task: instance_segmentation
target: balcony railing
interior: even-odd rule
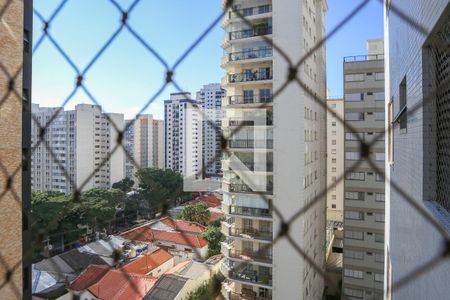
[[[272,240],[273,235],[272,231],[261,230],[254,228],[235,228],[231,227],[229,233],[231,236],[242,237],[247,237],[257,239],[268,240],[268,241]]]
[[[237,139],[233,140],[229,140],[228,143],[228,147],[231,148],[238,148],[259,149],[263,148],[264,149],[272,149],[273,147],[273,141],[272,139],[262,140],[242,139],[243,140]]]
[[[239,95],[236,95],[232,96],[228,96],[228,104],[230,105],[249,104],[270,103],[274,100],[273,99],[272,95],[257,95],[247,96]]]
[[[228,74],[228,83],[233,83],[248,82],[252,81],[271,80],[272,78],[272,72],[271,70],[269,71],[255,71],[240,73],[232,74]]]
[[[249,187],[246,184],[242,183],[231,183],[229,186],[229,190],[230,192],[241,193],[250,193],[256,192]],[[267,182],[266,190],[264,191],[256,191],[257,194],[258,193],[262,193],[272,195],[273,193],[273,184],[269,182],[268,184]]]
[[[238,250],[231,250],[229,254],[230,257],[237,258],[245,260],[252,260],[260,262],[271,263],[272,261],[272,254],[270,253],[259,253],[258,251]]]
[[[272,27],[271,27],[267,25],[257,25],[250,29],[246,29],[237,31],[229,32],[229,40],[234,40],[248,38],[252,37],[265,35],[272,34]]]
[[[265,217],[269,218],[273,217],[269,209],[254,208],[237,206],[230,206],[229,208],[229,212],[230,214],[248,216],[261,217]]]
[[[252,59],[270,57],[274,56],[273,55],[273,51],[272,47],[265,47],[267,48],[263,48],[254,50],[248,50],[237,52],[233,52],[228,54],[228,57],[229,61],[236,61]]]
[[[230,278],[239,280],[249,282],[267,285],[271,286],[272,284],[272,275],[270,274],[266,275],[258,274],[258,272],[257,271],[253,272],[244,271],[240,272],[234,271],[233,270],[229,272],[229,276]]]
[[[359,62],[363,61],[380,60],[384,60],[384,54],[375,54],[371,55],[364,55],[352,56],[344,57],[344,62]]]
[[[233,300],[271,300],[272,298],[270,295],[266,297],[256,296],[257,295],[252,295],[241,293],[232,292],[231,295],[230,299]]]
[[[229,17],[230,19],[242,16],[244,17],[268,13],[272,11],[272,5],[268,4],[267,5],[263,5],[254,7],[250,7],[241,9],[234,9],[234,10],[230,12]]]

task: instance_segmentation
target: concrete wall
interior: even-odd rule
[[[427,74],[427,50],[423,49],[430,34],[420,33],[391,10],[385,12],[385,35],[389,37],[389,44],[385,46],[389,54],[386,64],[389,78],[386,82],[387,98],[393,100],[393,116],[399,112],[399,87],[403,78],[407,77],[407,106],[409,111],[406,132],[401,132],[397,125],[393,130],[393,160],[385,164],[391,181],[398,185],[421,207],[432,214],[427,205],[428,201],[434,200],[435,176],[432,169],[434,164],[426,160],[434,155],[427,151],[427,145],[436,144],[428,130],[428,123],[434,116],[426,112],[428,108],[425,102]],[[388,299],[446,299],[450,293],[448,281],[450,277],[450,263],[448,259],[436,265],[429,271],[400,289],[395,289],[395,283],[431,260],[443,250],[443,239],[441,234],[387,182],[387,211],[386,245],[386,265],[387,270],[386,289]],[[412,19],[425,28],[426,32],[431,32],[447,7],[447,19],[448,17],[448,0],[421,1],[417,0],[392,0],[390,4],[405,13]],[[418,104],[420,109],[411,111]]]

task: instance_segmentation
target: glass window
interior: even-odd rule
[[[385,119],[385,113],[383,112],[375,112],[375,120],[380,121],[384,121]]]
[[[363,137],[363,133],[356,133],[350,132],[346,132],[345,135],[345,139],[348,140],[357,140],[361,139],[362,141]]]
[[[375,75],[375,80],[384,80],[384,72],[376,72]]]
[[[344,249],[344,257],[355,259],[357,259],[362,260],[364,255],[365,254],[361,251],[352,250]]]
[[[350,160],[357,160],[361,159],[361,155],[360,152],[346,152],[345,155],[345,159]]]
[[[349,113],[345,113],[345,120],[352,121],[360,121],[364,120],[364,113],[362,112],[353,112]]]
[[[375,236],[375,242],[385,243],[384,242],[384,234],[380,233],[376,233]]]
[[[384,262],[384,254],[380,254],[376,253],[375,256],[375,261],[378,262]]]
[[[385,220],[385,214],[383,213],[375,213],[375,221],[378,222],[383,222],[384,224]]]
[[[348,93],[350,94],[345,94],[345,101],[363,101],[364,99],[364,93]]]
[[[364,239],[363,232],[357,231],[345,230],[344,233],[345,238],[353,239],[362,240]]]
[[[344,269],[344,276],[349,277],[361,279],[363,279],[363,272],[361,271],[350,269]]]
[[[384,278],[384,274],[375,273],[375,281],[382,282],[383,282]]]
[[[383,193],[376,193],[375,198],[376,201],[379,202],[384,202],[385,200],[385,194]]]
[[[365,179],[365,173],[363,172],[353,172],[346,175],[346,177],[347,180],[353,180],[364,181]]]
[[[345,217],[346,219],[355,220],[364,220],[364,213],[356,211],[350,211],[346,210],[345,213]]]
[[[344,294],[347,296],[349,296],[357,298],[362,298],[363,296],[363,291],[359,289],[345,288],[344,289]]]
[[[375,157],[376,161],[384,161],[385,159],[385,154],[384,152],[382,153],[375,153]]]
[[[362,73],[357,73],[353,74],[345,74],[345,81],[348,82],[360,81],[364,81],[364,74]]]
[[[363,192],[345,192],[345,199],[350,200],[364,200],[364,197],[365,193]]]
[[[385,99],[385,93],[383,92],[378,92],[374,93],[375,100],[378,101],[384,101]]]

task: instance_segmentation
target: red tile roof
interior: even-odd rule
[[[168,261],[174,257],[163,249],[159,249],[154,252],[149,254],[146,254],[128,263],[119,269],[128,272],[138,274],[143,274],[141,275],[147,274],[164,263]]]
[[[222,202],[220,199],[213,195],[206,195],[198,197],[194,200],[190,201],[189,204],[196,204],[203,203],[207,205],[209,206],[207,207],[216,207],[220,206]]]
[[[157,278],[143,275],[125,272],[121,270],[112,269],[107,266],[91,265],[84,271],[70,284],[69,289],[73,291],[82,291],[87,290],[95,296],[95,297],[106,300],[140,300],[147,294],[157,281]]]
[[[142,226],[131,230],[121,234],[121,236],[127,239],[140,241],[147,242],[164,241],[171,242],[176,244],[183,245],[195,248],[202,248],[208,245],[206,240],[194,234],[177,232],[163,231],[150,228],[146,226]]]
[[[191,232],[196,233],[200,233],[204,232],[206,228],[202,225],[195,222],[186,221],[182,220],[175,220],[170,217],[166,216],[168,217],[161,218],[159,221],[163,223],[168,226],[169,226],[178,231]]]
[[[220,212],[210,211],[210,218],[209,222],[212,222],[217,220],[221,217],[224,216],[224,213]]]

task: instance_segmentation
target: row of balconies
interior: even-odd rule
[[[274,100],[273,99],[272,95],[252,95],[248,96],[240,95],[232,95],[234,96],[229,96],[227,97],[227,101],[229,105],[254,104],[270,103]]]
[[[228,140],[228,148],[250,149],[272,149],[273,147],[273,139],[260,140],[246,139],[230,139],[232,140]]]
[[[236,83],[249,82],[256,81],[271,80],[272,78],[272,70],[269,68],[265,68],[261,70],[248,70],[242,73],[228,74],[227,79],[228,79],[227,83]]]

